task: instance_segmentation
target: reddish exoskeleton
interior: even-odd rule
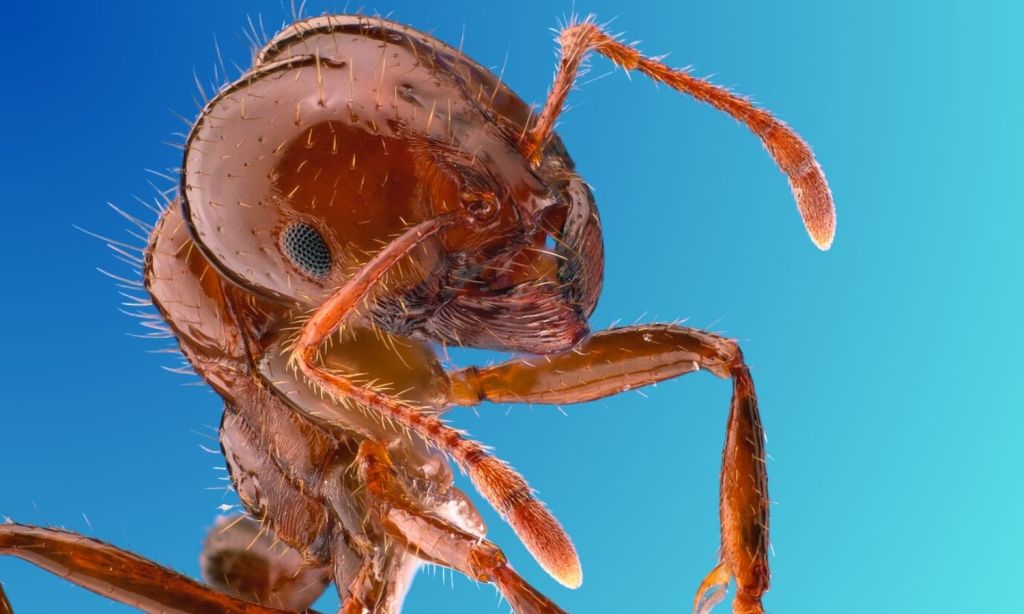
[[[234,485],[249,516],[218,522],[203,551],[205,586],[112,546],[64,531],[14,524],[0,525],[0,551],[27,559],[111,598],[154,612],[244,612],[305,611],[332,581],[340,593],[343,613],[397,613],[417,567],[425,560],[495,585],[519,614],[561,612],[512,570],[499,548],[483,538],[485,527],[467,497],[453,486],[449,458],[466,472],[479,492],[505,518],[543,568],[567,587],[582,584],[581,566],[570,538],[517,472],[439,417],[447,408],[484,402],[565,404],[586,401],[703,369],[734,382],[721,477],[721,562],[700,585],[694,607],[706,612],[736,579],[735,612],[758,612],[769,584],[767,483],[761,427],[752,379],[734,340],[672,324],[641,325],[590,333],[587,320],[599,296],[603,264],[602,232],[592,196],[552,129],[583,59],[590,50],[723,110],[750,127],[788,178],[812,241],[825,250],[832,241],[835,219],[827,182],[806,144],[786,126],[743,98],[642,55],[588,20],[569,24],[561,33],[562,59],[549,97],[538,115],[487,70],[429,35],[378,18],[327,16],[294,23],[261,49],[252,68],[209,101],[188,136],[177,196],[155,226],[145,253],[144,284],[192,366],[226,401],[220,439]],[[545,356],[544,360],[515,359],[495,366],[445,371],[431,348],[439,343]]]

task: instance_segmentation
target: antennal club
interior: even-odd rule
[[[806,142],[784,123],[745,98],[681,70],[671,68],[659,61],[645,56],[633,47],[616,40],[593,22],[591,17],[581,22],[569,25],[561,31],[558,41],[562,49],[561,61],[552,87],[537,122],[524,138],[522,151],[534,164],[539,163],[541,155],[578,73],[582,61],[590,51],[596,51],[627,70],[634,70],[723,111],[744,124],[760,139],[778,166],[787,176],[804,224],[813,242],[822,250],[827,250],[833,242],[836,220],[832,196],[823,172]]]

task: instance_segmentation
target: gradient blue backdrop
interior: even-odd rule
[[[1022,156],[1024,78],[1017,3],[935,2],[675,2],[576,0],[576,11],[595,12],[644,48],[757,98],[808,138],[828,173],[840,214],[833,251],[820,254],[804,235],[786,184],[754,137],[720,113],[594,60],[593,81],[574,94],[559,131],[599,200],[607,241],[607,279],[594,324],[681,319],[740,338],[753,368],[769,440],[774,583],[765,603],[772,612],[1017,612],[1024,571],[1021,380]],[[226,57],[246,64],[245,18],[261,14],[269,32],[290,14],[279,2],[70,3],[52,1],[5,5],[0,186],[4,231],[0,246],[0,322],[5,323],[0,436],[0,513],[22,522],[61,525],[117,543],[195,576],[199,545],[225,496],[220,457],[203,452],[220,417],[218,397],[158,368],[166,362],[117,309],[117,292],[94,267],[120,268],[100,244],[72,228],[72,222],[104,234],[120,234],[125,223],[103,205],[109,200],[133,209],[132,194],[152,195],[145,170],[177,166],[179,152],[160,144],[184,128],[170,111],[195,116],[193,70],[206,83],[213,77],[215,35]],[[583,589],[568,592],[544,576],[502,522],[482,503],[493,537],[529,579],[572,612],[684,612],[717,547],[717,477],[730,386],[701,373],[618,398],[565,409],[491,406],[453,412],[451,419],[496,449],[530,478],[573,536],[586,570]],[[542,102],[554,65],[551,29],[571,4],[388,2],[366,6],[458,44],[485,65],[505,68],[505,79],[528,101]],[[17,561],[2,559],[0,576],[19,613],[128,611]],[[493,589],[450,574],[423,573],[406,602],[409,613],[505,612]],[[311,3],[311,14],[343,6]]]

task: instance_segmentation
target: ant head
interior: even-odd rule
[[[185,218],[199,247],[223,275],[257,294],[310,306],[320,303],[386,243],[415,223],[439,216],[455,217],[456,222],[418,251],[409,283],[415,284],[444,265],[474,280],[458,293],[508,297],[516,287],[548,285],[573,303],[570,312],[590,313],[600,284],[600,237],[590,193],[576,175],[556,136],[546,146],[539,165],[522,152],[522,138],[531,116],[531,109],[489,72],[456,51],[414,30],[373,20],[334,17],[309,20],[283,31],[261,51],[252,69],[209,101],[189,136],[183,161],[181,197]],[[592,261],[581,262],[584,251]]]

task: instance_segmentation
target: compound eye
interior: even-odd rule
[[[327,276],[332,266],[332,259],[330,249],[320,232],[311,225],[301,222],[296,222],[287,226],[281,234],[280,239],[281,248],[286,257],[294,266],[307,275],[316,279],[321,279]]]

